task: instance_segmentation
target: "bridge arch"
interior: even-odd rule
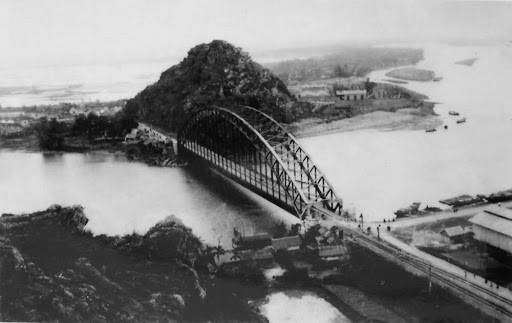
[[[246,187],[303,219],[308,215],[312,207],[318,207],[341,214],[342,202],[337,196],[334,190],[293,136],[271,117],[251,107],[239,106],[233,108],[213,107],[202,109],[191,116],[178,133],[178,152],[183,158],[205,161],[212,167]]]

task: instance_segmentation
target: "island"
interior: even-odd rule
[[[399,79],[410,81],[415,81],[426,82],[434,80],[435,76],[435,72],[428,70],[420,69],[412,67],[405,67],[403,68],[395,69],[387,73],[386,72],[386,76]]]
[[[467,66],[471,66],[479,59],[475,57],[476,58],[471,58],[455,62],[455,64],[463,65]]]

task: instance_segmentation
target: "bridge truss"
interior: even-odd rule
[[[194,114],[182,128],[178,136],[178,151],[181,156],[189,160],[198,160],[205,161],[212,167],[244,186],[303,219],[315,209],[321,208],[338,214],[342,213],[342,201],[317,167],[313,163],[307,153],[301,148],[296,139],[271,117],[253,108],[241,106],[231,108],[213,107],[200,110]]]

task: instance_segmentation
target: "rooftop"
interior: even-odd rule
[[[485,209],[484,212],[510,220],[512,220],[512,210],[511,210],[507,208],[495,205],[491,205]]]
[[[512,211],[504,208],[495,206],[490,206],[492,207],[487,208],[482,212],[471,218],[469,222],[507,236],[512,238]]]
[[[295,247],[300,246],[302,242],[299,236],[291,236],[289,237],[285,237],[276,239],[272,239],[272,245],[275,250],[286,249],[290,247]]]
[[[271,236],[267,233],[256,233],[258,234],[242,236],[241,239],[244,242],[252,242],[264,240],[270,240],[271,238]]]
[[[445,232],[448,237],[454,237],[462,235],[466,233],[466,231],[460,226],[454,226],[456,227],[451,227],[443,229],[440,233]]]
[[[336,95],[344,95],[361,94],[365,94],[368,92],[365,90],[336,90]]]
[[[318,249],[320,258],[321,257],[330,257],[343,255],[347,252],[346,251],[344,247],[340,245],[335,245],[337,246],[331,246],[321,247]]]

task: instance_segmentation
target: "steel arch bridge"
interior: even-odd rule
[[[271,117],[253,108],[242,106],[232,108],[212,107],[200,110],[190,117],[178,134],[178,151],[180,156],[188,160],[206,161],[209,165],[235,181],[292,213],[303,220],[312,213],[312,209],[319,209],[341,214],[342,210],[342,202],[324,176],[305,151],[301,148],[296,139]]]

